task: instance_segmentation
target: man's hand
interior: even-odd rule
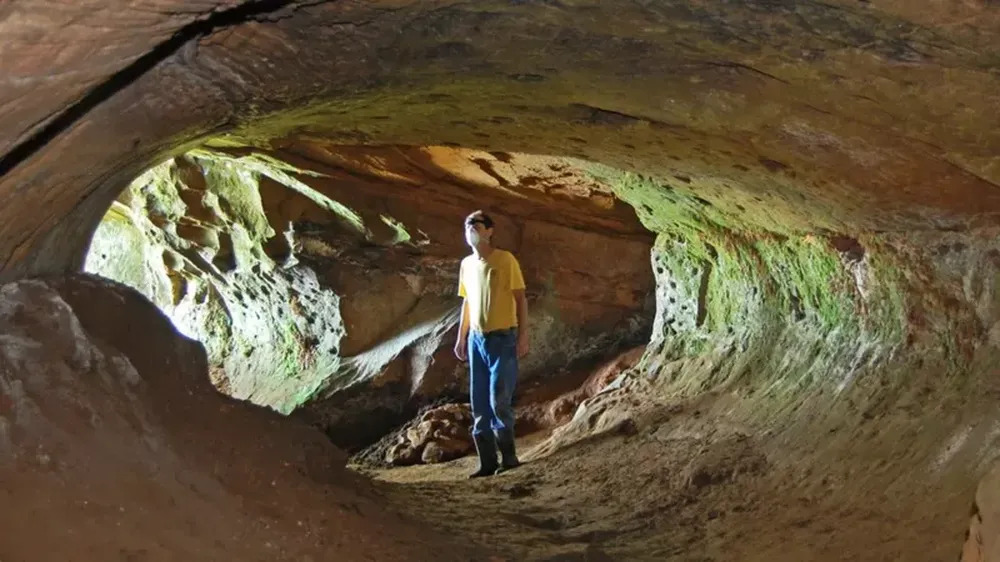
[[[526,333],[521,332],[518,336],[517,347],[517,354],[518,358],[521,358],[528,354],[529,350],[529,339]]]
[[[454,353],[457,358],[462,362],[466,361],[467,357],[467,346],[468,344],[466,339],[461,337],[457,339],[454,349]]]

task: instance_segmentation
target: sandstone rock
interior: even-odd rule
[[[397,444],[390,448],[386,455],[386,462],[391,465],[396,466],[403,466],[415,464],[420,461],[422,451],[418,448],[414,447],[408,442],[404,442]]]
[[[433,531],[381,517],[378,506],[359,495],[360,481],[345,487],[344,456],[317,430],[261,407],[231,399],[216,392],[208,382],[206,357],[201,345],[178,334],[167,318],[134,290],[105,280],[81,276],[67,279],[28,280],[0,287],[0,448],[6,461],[0,463],[0,494],[23,509],[0,508],[0,546],[5,558],[71,560],[83,553],[108,561],[132,551],[136,556],[169,559],[184,551],[190,560],[218,560],[232,556],[251,561],[273,561],[276,548],[296,552],[296,558],[405,559],[432,539]],[[309,535],[325,535],[342,531],[371,546],[359,547],[354,543],[318,545]],[[191,532],[191,520],[212,533]],[[436,557],[432,548],[417,557]],[[349,501],[358,511],[340,507]],[[269,524],[254,529],[261,519]],[[470,553],[462,558],[484,558]]]
[[[447,404],[440,407],[429,409],[400,432],[397,442],[386,452],[386,463],[393,465],[407,465],[419,462],[430,463],[446,462],[465,455],[473,449],[470,431],[471,425],[471,413],[467,404]]]
[[[611,381],[620,376],[627,370],[635,366],[645,351],[645,347],[636,347],[598,365],[588,372],[582,372],[587,377],[580,382],[580,374],[564,376],[563,380],[577,387],[566,389],[560,394],[554,396],[560,389],[552,385],[542,385],[525,392],[516,411],[518,422],[517,434],[522,435],[543,429],[554,429],[567,423],[571,420],[581,403],[602,391]]]
[[[265,255],[262,244],[273,235],[257,192],[258,183],[253,175],[202,155],[171,160],[138,178],[126,192],[130,207],[118,203],[95,234],[86,268],[136,288],[166,312],[184,333],[205,343],[215,380],[227,394],[288,413],[300,405],[339,364],[339,346],[344,332],[337,295],[320,285],[313,270],[301,266],[283,267]],[[200,198],[181,197],[181,193],[198,191]],[[206,209],[212,209],[211,224],[206,222]],[[185,181],[193,183],[198,189],[189,189]],[[155,215],[162,217],[158,223],[150,218]]]
[[[785,415],[804,428],[826,416],[869,420],[895,409],[916,413],[898,424],[878,423],[934,447],[958,424],[979,428],[993,425],[993,371],[998,308],[995,260],[1000,194],[997,51],[1000,23],[995,1],[674,2],[450,3],[251,2],[231,0],[84,1],[8,2],[3,7],[0,115],[0,280],[78,270],[106,207],[140,171],[199,142],[242,155],[258,149],[294,165],[265,171],[300,189],[263,220],[251,199],[225,209],[204,195],[209,175],[179,166],[182,207],[146,205],[151,229],[118,224],[107,229],[127,245],[161,257],[166,246],[181,257],[146,273],[147,258],[100,253],[168,309],[181,309],[206,343],[221,389],[286,411],[308,402],[334,428],[341,397],[350,392],[355,415],[381,411],[379,423],[413,410],[415,389],[429,397],[462,380],[455,364],[432,365],[426,348],[387,384],[365,386],[449,325],[447,310],[433,322],[409,324],[408,303],[453,296],[453,262],[464,249],[452,219],[475,205],[497,212],[502,245],[523,253],[538,247],[562,248],[531,263],[536,351],[523,365],[532,378],[619,342],[612,330],[644,335],[650,315],[637,308],[645,281],[632,279],[627,262],[641,233],[627,205],[656,233],[656,321],[639,384],[588,397],[563,436],[611,429],[643,405],[624,390],[688,396],[719,388],[771,399],[759,413],[780,429]],[[351,354],[333,350],[344,334],[335,300],[315,289],[334,278],[319,260],[383,267],[383,274],[418,280],[410,292],[371,306],[393,319],[355,314]],[[953,447],[936,466],[967,478],[981,458]],[[70,367],[84,365],[88,356],[61,340],[52,344]],[[886,434],[868,455],[908,444]],[[929,396],[967,419],[946,421]],[[562,418],[572,400],[553,407],[551,415]],[[587,260],[590,245],[605,265]],[[301,296],[324,302],[294,306]],[[959,379],[963,392],[944,388]],[[264,172],[242,168],[245,179]],[[228,237],[215,229],[230,221]]]
[[[463,423],[471,423],[471,412],[470,407],[466,404],[447,404],[426,412],[421,418],[423,420],[430,420],[435,419],[449,422],[448,427],[456,427]]]
[[[959,562],[987,562],[983,548],[983,536],[982,521],[978,513],[975,513],[970,519],[965,540],[960,553]]]
[[[443,438],[428,442],[423,451],[421,457],[423,463],[428,464],[446,462],[464,456],[470,452],[472,448],[470,440],[454,439]]]
[[[1000,561],[1000,464],[994,464],[990,471],[982,478],[977,488],[969,527],[961,553],[961,562],[995,562]]]
[[[680,477],[687,486],[697,489],[726,483],[742,475],[758,475],[768,467],[767,460],[761,452],[756,449],[751,441],[744,436],[736,436],[713,443],[683,470]]]
[[[458,301],[454,295],[458,261],[466,252],[459,223],[472,204],[505,203],[504,212],[496,214],[498,232],[519,254],[533,297],[533,352],[522,364],[521,380],[547,376],[549,366],[591,356],[608,343],[638,340],[650,321],[643,311],[653,281],[644,258],[651,240],[631,214],[606,202],[614,200],[607,187],[561,159],[520,155],[495,156],[477,151],[446,147],[400,150],[347,147],[314,142],[290,143],[269,155],[201,150],[169,161],[139,178],[120,198],[96,234],[86,268],[137,287],[172,316],[187,333],[206,342],[215,380],[226,393],[286,412],[305,405],[308,417],[346,448],[368,444],[428,400],[466,392],[467,375],[452,353]],[[515,181],[529,173],[533,179],[519,188],[525,196],[553,209],[552,223],[534,218],[510,191],[481,170],[484,165]],[[586,261],[569,249],[575,243],[621,258],[615,267],[586,272]],[[475,202],[464,201],[456,182],[479,182],[491,188]],[[544,190],[557,184],[567,188],[566,201],[549,201]],[[601,331],[628,318],[628,327],[615,336]],[[358,432],[354,419],[369,418],[367,430]],[[574,209],[571,202],[592,207],[590,215]],[[596,192],[609,197],[598,204],[590,200]],[[412,163],[432,159],[437,167]],[[397,233],[386,239],[385,228]],[[132,242],[121,247],[124,235]]]
[[[410,442],[416,444],[421,444],[426,443],[429,439],[433,437],[434,430],[443,426],[443,422],[440,420],[430,420],[422,421],[414,427],[407,430],[406,435],[406,439]]]

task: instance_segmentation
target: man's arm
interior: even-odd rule
[[[515,301],[518,324],[518,338],[517,347],[518,357],[522,357],[528,353],[529,349],[528,324],[528,306],[525,291],[525,289],[512,290]]]
[[[463,299],[461,310],[459,327],[457,339],[454,349],[455,356],[461,361],[467,360],[467,339],[470,328],[468,303],[467,299]]]
[[[465,259],[460,264],[458,291],[458,296],[462,297],[462,301],[458,333],[456,343],[454,349],[454,353],[459,360],[464,362],[467,358],[467,339],[470,328],[468,300],[464,280],[464,275]]]

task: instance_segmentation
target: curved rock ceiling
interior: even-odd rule
[[[487,149],[576,156],[694,185],[703,198],[752,226],[777,230],[858,231],[964,227],[990,221],[1000,207],[997,111],[1000,14],[989,2],[940,3],[936,2],[295,2],[136,1],[125,4],[94,0],[48,4],[10,2],[3,7],[0,107],[1,194],[0,257],[5,277],[78,268],[90,233],[115,195],[146,166],[193,143],[222,135],[225,142],[279,145],[283,136],[318,136],[343,144],[454,144]]]

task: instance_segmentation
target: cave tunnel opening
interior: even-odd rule
[[[203,343],[213,387],[224,394],[306,421],[350,455],[347,465],[380,483],[403,484],[386,492],[418,518],[432,517],[436,526],[454,533],[475,503],[508,496],[530,513],[505,524],[518,537],[506,552],[524,554],[541,535],[550,543],[543,557],[581,548],[624,556],[659,556],[701,531],[694,523],[677,532],[661,532],[673,517],[736,518],[744,533],[755,527],[760,510],[781,509],[789,521],[810,512],[792,507],[779,481],[816,452],[794,442],[810,432],[838,433],[851,414],[863,421],[880,415],[871,384],[899,393],[898,383],[882,378],[906,343],[908,311],[896,247],[877,237],[858,238],[826,231],[797,232],[722,178],[679,172],[656,178],[581,159],[447,146],[345,146],[314,138],[285,140],[278,149],[207,145],[175,156],[142,173],[112,204],[94,233],[84,270],[136,288],[165,313],[181,333]],[[533,353],[523,365],[516,411],[525,467],[518,482],[500,480],[490,488],[470,490],[453,511],[413,506],[426,482],[447,486],[461,479],[473,460],[466,367],[454,358],[457,260],[467,253],[459,222],[470,209],[485,209],[497,219],[498,245],[519,255],[530,287]],[[847,467],[796,475],[795,494],[844,486],[854,469]],[[831,439],[835,455],[872,454]],[[688,510],[661,508],[692,494],[699,497]],[[588,506],[611,493],[620,495],[599,514]],[[750,548],[769,557],[770,543],[765,532]],[[618,459],[618,464],[586,462],[593,451]],[[894,474],[864,482],[870,486],[903,480]],[[630,477],[608,476],[633,464],[640,466]],[[658,493],[637,484],[636,477],[659,483]],[[586,476],[580,481],[560,480],[577,469]],[[885,446],[878,437],[868,444],[876,451]],[[640,518],[654,530],[635,527]]]
[[[213,386],[229,396],[306,418],[326,433],[337,446],[376,466],[448,461],[473,451],[468,429],[468,366],[451,354],[457,331],[457,262],[468,253],[460,222],[470,210],[485,209],[497,220],[497,246],[517,253],[529,287],[533,354],[521,361],[517,399],[520,436],[549,430],[568,421],[579,403],[598,391],[625,356],[634,364],[649,336],[654,314],[654,277],[649,263],[654,234],[641,225],[632,208],[616,196],[603,167],[579,159],[438,146],[345,146],[311,140],[288,143],[279,150],[200,148],[170,159],[141,174],[111,206],[95,232],[84,270],[136,288],[166,313],[181,332],[206,346]],[[424,436],[406,438],[422,409]],[[604,379],[589,380],[596,368]]]

